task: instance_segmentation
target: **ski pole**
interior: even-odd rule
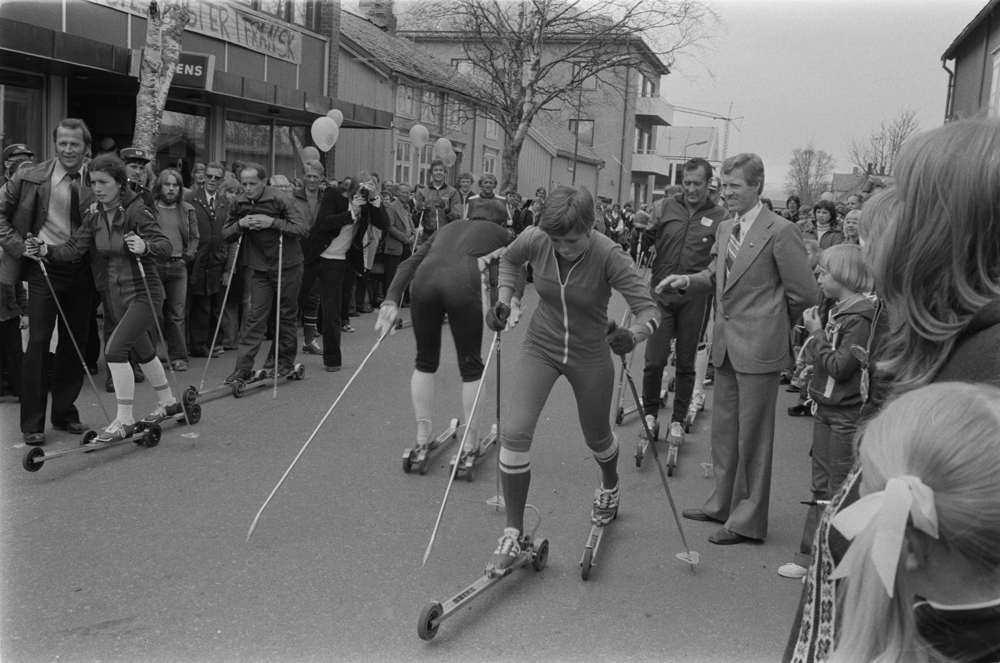
[[[242,235],[240,235],[236,243],[235,255],[233,265],[233,269],[228,280],[222,303],[222,309],[219,314],[219,318],[213,336],[209,351],[209,356],[206,361],[198,390],[199,394],[203,389],[209,366],[221,326],[225,313],[225,308],[228,301],[228,297],[234,276],[237,268],[236,261],[239,257],[239,252],[242,240]]]
[[[654,443],[650,443],[649,447],[653,452],[655,462],[664,488],[685,549],[687,553],[678,553],[676,557],[688,563],[693,571],[699,560],[698,552],[692,552],[686,540],[681,522],[665,475]],[[638,393],[630,374],[626,372],[625,374],[637,406],[641,407]],[[646,424],[645,417],[641,417],[642,424],[648,439],[652,440],[651,432]]]
[[[40,267],[53,299],[56,304],[59,314],[62,318],[70,339],[81,363],[83,369],[84,375],[86,375],[93,390],[98,403],[109,425],[112,420],[102,401],[94,381],[87,368],[84,356],[71,330],[68,318],[67,318],[52,284],[44,260],[40,257],[30,256],[26,255],[24,256],[36,261]]]
[[[425,566],[431,552],[441,520],[450,492],[456,476],[459,463],[455,462],[453,466],[443,501],[439,510],[429,543],[425,552],[423,559],[422,566]],[[484,376],[488,368],[501,332],[495,332],[483,370]],[[472,407],[472,413],[470,421],[476,416],[477,409],[485,380],[481,379]],[[459,448],[463,450],[471,427],[467,422],[463,436]]]
[[[135,260],[139,270],[150,305],[153,310],[153,316],[160,342],[169,350],[161,325],[160,325],[158,312],[154,309],[154,300],[152,297],[144,267],[140,256],[135,255]],[[168,364],[175,394],[175,398],[179,398],[180,392],[177,384],[176,375],[173,366],[168,357]],[[182,402],[181,407],[184,417],[186,426],[190,427],[191,425],[188,415],[187,406]],[[181,436],[193,439],[200,437],[197,432],[191,431]]]
[[[500,477],[499,449],[501,445],[501,377],[500,373],[501,365],[501,338],[498,333],[495,340],[496,348],[496,380],[497,384],[496,393],[496,436],[495,443],[497,447],[495,479],[496,485],[496,494],[487,500],[487,504],[493,506],[497,509],[505,507],[505,501],[501,492]],[[499,259],[495,259],[490,262],[488,269],[489,298],[491,307],[495,306],[498,297],[499,275]]]
[[[277,398],[279,363],[279,354],[281,331],[280,327],[281,317],[281,294],[282,274],[283,252],[283,235],[279,230],[279,247],[276,304],[276,320],[274,340],[274,366],[273,389],[273,399]]]
[[[247,541],[249,541],[263,512],[309,445],[315,437],[345,393],[384,339],[394,327],[390,326],[375,343],[369,352],[328,410],[280,479],[259,510],[253,520],[247,535]]]

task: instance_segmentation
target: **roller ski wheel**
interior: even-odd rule
[[[592,522],[590,531],[580,563],[582,580],[586,581],[590,578],[594,564],[595,557],[597,556],[607,526],[617,518],[617,508],[614,514],[608,522],[603,524],[595,522]]]
[[[678,453],[679,446],[671,445],[668,450],[666,461],[666,472],[668,477],[672,477],[677,463]]]
[[[616,425],[620,425],[623,423],[625,415],[625,411],[624,407],[619,407],[616,413],[615,421]]]
[[[418,621],[418,636],[425,641],[431,641],[436,635],[439,628],[439,623],[436,623],[443,613],[443,609],[440,603],[436,602],[429,602],[423,609]]]
[[[676,380],[673,376],[668,379],[667,387],[667,391],[670,392],[674,392],[676,389]]]
[[[593,561],[593,550],[589,548],[584,550],[584,555],[580,563],[581,569],[581,578],[585,581],[589,580]]]
[[[656,442],[659,438],[659,422],[652,418],[652,415],[646,415],[645,425],[639,433],[639,440],[635,457],[637,469],[641,467],[644,456],[649,444]]]
[[[462,477],[471,483],[475,476],[477,463],[479,459],[486,455],[489,449],[497,440],[497,425],[493,424],[487,436],[478,441],[477,445],[471,449],[463,449],[457,460],[458,464],[458,468],[456,471],[456,478]],[[456,461],[453,457],[450,470]]]
[[[532,543],[531,551],[531,565],[534,571],[538,572],[542,570],[546,567],[549,553],[549,543],[547,539],[543,538]]]
[[[25,453],[22,459],[22,468],[29,472],[36,472],[41,469],[44,463],[45,452],[40,447],[32,447]]]
[[[297,381],[303,379],[305,374],[305,369],[304,365],[300,364],[295,364],[292,370],[287,377],[289,380],[293,380]]]
[[[192,405],[198,402],[198,390],[191,386],[185,389],[183,394],[181,394],[181,402],[190,407]]]
[[[231,392],[232,390],[232,396],[237,399],[242,398],[246,391],[247,383],[242,380],[237,380],[232,383]]]
[[[144,431],[142,435],[141,442],[142,445],[148,448],[152,448],[158,445],[161,439],[162,431],[158,424],[150,424]]]
[[[200,422],[202,414],[202,408],[200,404],[195,403],[187,407],[187,420],[193,425]]]
[[[405,473],[410,473],[415,469],[422,475],[426,474],[428,467],[430,454],[448,441],[457,439],[460,422],[459,418],[452,418],[449,427],[435,438],[431,439],[426,445],[419,445],[405,450],[403,458],[403,469]]]

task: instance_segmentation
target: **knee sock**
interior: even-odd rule
[[[619,445],[616,436],[613,435],[613,442],[604,452],[594,452],[594,456],[600,468],[602,476],[602,487],[605,489],[614,489],[618,484],[618,480],[617,465],[619,453]]]
[[[434,374],[414,370],[411,379],[411,395],[415,416],[418,423],[418,442],[422,444],[428,442],[432,434],[432,430],[428,430],[425,439],[421,437],[421,422],[426,421],[429,427],[432,415],[434,396]]]
[[[130,364],[126,362],[109,362],[108,367],[112,377],[115,390],[117,405],[117,420],[126,424],[134,423],[133,415],[134,377]]]
[[[318,336],[317,325],[317,316],[307,316],[303,315],[303,324],[304,344],[308,345]]]
[[[505,498],[506,526],[514,528],[523,534],[524,530],[524,513],[530,482],[530,460],[528,452],[516,452],[501,446],[499,455],[500,471],[500,481]]]
[[[470,429],[466,439],[465,449],[470,450],[474,449],[478,442],[477,436],[478,432],[477,422],[473,420],[472,411],[475,400],[476,393],[479,387],[481,380],[470,382],[463,382],[462,389],[462,393],[463,409],[465,417],[465,422]]]
[[[142,371],[156,392],[159,399],[160,404],[167,406],[175,404],[176,400],[171,390],[168,382],[161,362],[155,356],[151,361],[140,365]]]
[[[694,392],[702,392],[704,389],[704,381],[709,361],[709,358],[707,348],[702,348],[697,352],[695,364],[695,375]]]

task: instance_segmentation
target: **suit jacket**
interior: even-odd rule
[[[694,295],[715,292],[716,312],[712,353],[712,364],[720,366],[728,353],[735,370],[744,373],[766,373],[777,372],[791,365],[790,331],[805,309],[814,304],[818,295],[818,287],[810,265],[801,234],[795,225],[763,207],[744,238],[727,282],[725,278],[726,250],[736,219],[724,220],[717,229],[712,261],[706,269],[690,277],[689,291]]]
[[[198,251],[194,261],[189,267],[188,292],[197,295],[212,295],[219,291],[223,271],[227,261],[228,245],[222,241],[222,229],[227,218],[229,205],[225,195],[217,191],[211,209],[208,204],[208,195],[203,186],[198,191],[186,194],[185,199],[194,209],[199,233]]]
[[[52,174],[56,164],[55,158],[36,165],[18,169],[13,177],[3,188],[0,197],[0,247],[4,248],[0,262],[0,283],[13,284],[20,282],[23,266],[24,240],[29,232],[37,236],[47,216]],[[84,212],[95,200],[92,190],[81,182],[80,193],[80,219],[84,217]],[[76,225],[70,231],[75,232],[80,226]]]

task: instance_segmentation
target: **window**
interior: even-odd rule
[[[270,120],[227,113],[225,124],[225,159],[231,166],[235,161],[252,162],[260,164],[267,169],[270,161],[271,127]],[[161,144],[165,143],[161,130]],[[166,124],[166,113],[164,113],[164,124]]]
[[[297,24],[313,31],[318,31],[317,11],[320,4],[315,0],[236,0],[237,3],[275,17],[283,21]]]
[[[408,85],[398,84],[396,90],[396,114],[409,118],[414,118],[414,89]]]
[[[635,129],[635,153],[640,154],[648,154],[656,152],[652,147],[652,133],[637,126]]]
[[[658,96],[656,88],[655,82],[644,74],[640,74],[640,96],[645,97],[651,97]]]
[[[275,124],[275,135],[274,174],[283,174],[292,182],[294,178],[305,176],[303,162],[300,156],[301,150],[310,145],[311,141],[309,128],[302,126],[295,126]]]
[[[574,120],[569,120],[569,132],[576,134],[578,124],[579,126],[579,139],[580,143],[590,146],[593,146],[594,129],[594,120]]]
[[[586,90],[593,90],[597,89],[597,78],[593,74],[583,79],[581,86],[581,89]],[[579,75],[581,66],[577,64],[573,64],[573,76],[575,77]]]
[[[395,158],[394,181],[397,183],[410,183],[411,169],[411,150],[412,146],[410,142],[397,137],[395,147]]]
[[[498,176],[497,165],[499,151],[491,148],[485,148],[483,166],[483,173],[490,173]]]
[[[206,162],[206,116],[190,114],[168,110],[164,110],[162,118],[158,152],[153,166],[157,170],[161,170],[171,164],[175,164],[181,172],[186,186],[190,186],[190,174],[195,162]],[[267,149],[260,163],[267,164]]]
[[[494,140],[498,138],[498,125],[496,121],[490,118],[485,118],[485,137],[488,139],[494,139]]]
[[[438,93],[431,91],[423,91],[421,99],[420,120],[431,127],[436,128],[440,128],[440,97]]]
[[[433,141],[429,140],[427,144],[420,150],[418,168],[418,183],[426,185],[430,183],[431,179],[430,174],[430,164],[433,159]]]
[[[463,131],[469,114],[465,105],[461,102],[450,98],[446,98],[445,106],[446,110],[445,122],[447,128],[459,131]]]
[[[0,126],[3,130],[0,134],[2,141],[0,148],[5,148],[14,143],[25,143],[37,150],[46,144],[45,140],[52,140],[48,136],[44,136],[42,124],[42,101],[41,78],[25,77],[24,86],[16,85],[0,84]],[[38,154],[35,159],[39,162],[45,158]],[[122,140],[130,140],[131,135],[122,136]],[[44,150],[38,150],[43,154]]]
[[[996,117],[1000,117],[1000,49],[994,53],[993,62],[993,67],[992,86],[990,92],[990,105],[989,103],[990,114]]]

